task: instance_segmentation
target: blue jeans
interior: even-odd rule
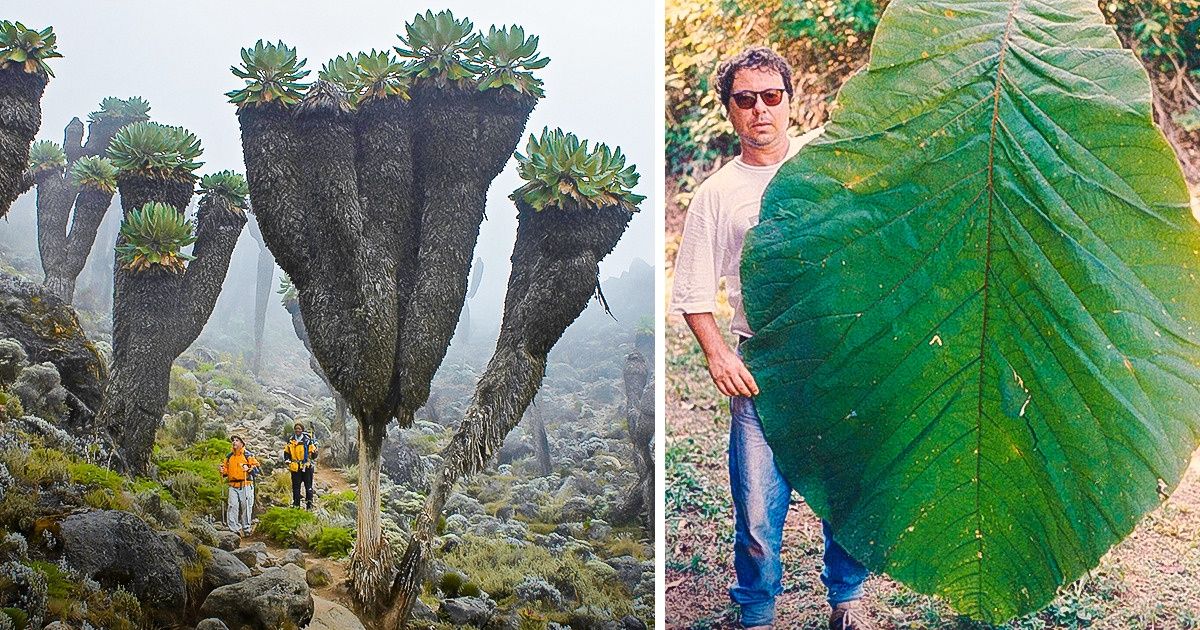
[[[730,484],[735,510],[734,562],[737,583],[730,588],[731,599],[741,607],[741,623],[747,627],[772,624],[775,616],[775,597],[782,592],[782,565],[780,556],[784,523],[789,507],[792,488],[777,468],[771,448],[766,442],[753,399],[736,395],[730,400],[731,426],[729,453]],[[868,571],[833,539],[829,524],[823,520],[824,562],[821,579],[828,590],[827,598],[831,607],[844,602],[861,598]]]

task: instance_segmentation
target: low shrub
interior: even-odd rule
[[[516,548],[502,541],[468,535],[463,537],[461,543],[442,558],[451,567],[469,567],[475,583],[497,601],[513,595],[515,586],[529,576],[539,577],[556,586],[565,596],[578,602],[610,610],[618,616],[632,614],[630,593],[612,573],[598,571],[573,554],[567,553],[554,553],[547,549],[535,546]]]
[[[261,516],[257,530],[272,539],[282,544],[290,544],[294,542],[297,529],[302,525],[307,524],[315,525],[317,521],[316,516],[311,513],[301,509],[295,508],[274,507],[269,509]]]
[[[36,490],[23,491],[17,487],[8,490],[0,501],[0,529],[19,532],[28,532],[33,528],[36,511],[38,494]]]
[[[315,537],[311,538],[308,542],[308,547],[317,554],[323,556],[340,558],[348,555],[353,546],[353,532],[347,527],[323,526]]]
[[[184,450],[182,456],[174,457],[162,457],[157,460],[160,479],[175,499],[177,505],[184,509],[191,509],[205,513],[211,513],[224,507],[226,484],[220,475],[219,468],[229,450],[229,444],[222,439],[212,438],[195,444]]]
[[[225,501],[225,484],[221,482],[219,476],[214,480],[191,470],[182,469],[171,471],[168,477],[164,479],[166,486],[178,504],[184,508],[204,513],[211,513],[222,509]]]
[[[161,500],[179,507],[179,505],[175,498],[163,484],[155,481],[143,478],[138,478],[131,482],[130,487],[131,492],[139,495],[146,492],[153,492],[159,495]]]
[[[85,504],[96,509],[107,510],[128,510],[131,506],[131,501],[124,493],[119,490],[115,492],[107,488],[100,487],[89,490],[84,495],[83,500]]]
[[[71,480],[76,483],[95,489],[106,489],[112,492],[117,493],[121,491],[124,484],[124,478],[112,470],[86,462],[69,463],[69,472]]]
[[[40,486],[65,481],[70,478],[70,461],[65,454],[57,450],[44,448],[35,448],[24,454],[20,450],[10,449],[3,454],[3,461],[15,478],[29,485]]]
[[[350,490],[340,492],[325,494],[320,499],[321,505],[328,511],[334,513],[342,513],[346,505],[355,503],[357,498],[356,492]]]
[[[99,628],[106,628],[110,630],[136,630],[145,626],[145,619],[136,595],[119,587],[112,592],[96,591],[89,595],[86,601],[84,619],[89,625]]]

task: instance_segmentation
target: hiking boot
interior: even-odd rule
[[[830,615],[829,624],[830,630],[875,630],[875,626],[869,620],[859,600],[852,600],[836,605]]]

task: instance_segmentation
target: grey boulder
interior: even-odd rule
[[[238,583],[217,588],[208,595],[200,609],[201,616],[218,618],[234,629],[272,630],[287,626],[302,627],[308,624],[314,613],[314,600],[305,579],[305,571],[293,564],[282,567],[269,569],[261,574]]]
[[[110,588],[119,585],[136,595],[142,604],[157,620],[175,620],[182,614],[187,604],[187,590],[182,571],[183,560],[174,544],[166,540],[139,518],[131,513],[113,510],[88,512],[67,517],[59,525],[64,554],[69,564],[83,574]]]
[[[206,591],[237,583],[248,578],[252,575],[248,566],[231,553],[220,548],[208,547],[209,556],[205,563],[204,572],[204,585]]]

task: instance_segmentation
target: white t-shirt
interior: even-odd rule
[[[734,314],[729,328],[734,334],[749,337],[753,335],[746,321],[741,297],[740,260],[746,232],[758,223],[762,198],[767,186],[784,162],[794,156],[800,148],[819,135],[823,129],[816,129],[792,140],[785,161],[765,166],[747,165],[739,155],[699,185],[689,206],[675,265],[674,280],[669,311],[673,314],[715,312],[720,278],[725,278],[727,295]]]

